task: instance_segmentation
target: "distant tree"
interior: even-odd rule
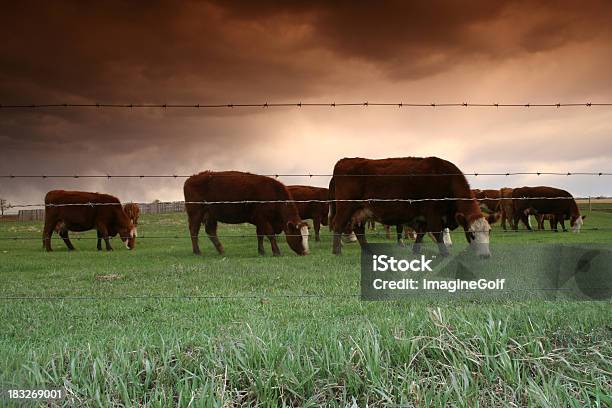
[[[0,198],[0,215],[3,216],[4,216],[5,209],[6,210],[10,208],[11,208],[11,204],[6,199],[2,198]]]
[[[154,199],[152,203],[157,203],[155,204],[162,202],[158,199],[155,199],[155,201]]]

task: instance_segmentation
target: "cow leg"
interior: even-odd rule
[[[60,229],[59,234],[70,251],[75,249],[71,242],[69,238],[68,231],[68,229],[64,227]]]
[[[265,251],[263,242],[265,233],[264,230],[263,225],[257,223],[256,228],[256,232],[258,244],[258,254],[262,256],[265,255]]]
[[[192,205],[188,205],[187,208],[189,228],[192,245],[192,250],[194,254],[199,255],[202,253],[199,247],[199,240],[198,236],[204,216],[203,210],[200,208],[193,208]]]
[[[541,214],[537,214],[539,215],[536,215],[537,222],[539,231],[544,229],[544,216]]]
[[[413,253],[418,255],[421,251],[422,242],[425,235],[425,233],[420,229],[419,228],[416,232],[416,237],[415,241],[413,245]]]
[[[397,224],[396,227],[396,237],[398,246],[403,247],[405,247],[405,244],[403,240],[403,232],[404,226],[401,224]]]
[[[555,224],[555,229],[556,227],[556,223],[554,221],[556,218],[557,217],[553,215],[549,220],[550,227],[551,231],[553,228],[553,224]]]
[[[217,235],[217,229],[218,225],[216,220],[212,220],[208,219],[205,223],[205,230],[210,240],[213,244],[220,255],[224,255],[224,248],[219,239]]]
[[[514,231],[517,231],[518,229],[519,221],[521,218],[520,214],[516,213],[513,218],[513,223],[512,227]]]
[[[520,219],[528,230],[532,231],[532,229],[529,223],[529,214],[522,213],[518,216],[520,216]],[[518,227],[518,220],[517,222],[517,229]]]
[[[272,251],[273,252],[273,256],[279,256],[281,255],[280,250],[278,246],[276,236],[274,232],[274,228],[267,222],[263,224],[263,232],[266,236],[270,242]]]
[[[320,233],[319,235],[321,223],[321,219],[319,216],[315,216],[313,219],[313,225],[315,233],[315,240],[316,242],[320,242]]]
[[[555,217],[558,218],[560,224],[563,232],[567,232],[567,230],[565,226],[565,218],[563,214],[561,214]]]
[[[357,237],[357,239],[361,247],[367,245],[367,242],[365,234],[366,232],[366,222],[363,222],[359,224],[354,226],[354,231]]]
[[[279,256],[281,255],[280,250],[277,243],[276,235],[272,233],[270,234],[267,235],[267,236],[270,242],[273,254],[273,256]]]
[[[341,241],[342,233],[338,233],[334,231],[333,234],[332,250],[332,254],[338,255],[341,254],[342,243]]]
[[[100,223],[97,227],[98,232],[102,238],[105,242],[107,251],[112,251],[113,249],[110,244],[110,240],[109,238],[108,231],[105,225],[101,224]]]
[[[444,235],[443,231],[439,231],[437,232],[432,232],[432,235],[436,242],[439,250],[440,255],[444,257],[449,256],[449,252],[447,247],[444,241]]]
[[[51,252],[52,251],[51,244],[51,239],[53,232],[55,229],[56,222],[50,222],[46,220],[45,219],[45,224],[43,230],[43,247],[47,252]]]
[[[503,229],[503,230],[507,230],[506,219],[507,221],[507,216],[506,211],[503,211],[502,209],[501,220],[501,225]]]
[[[553,232],[558,232],[558,228],[557,217],[553,217],[550,221],[551,226],[551,230],[555,231]]]
[[[340,255],[342,248],[342,232],[350,233],[349,225],[351,212],[351,208],[341,202],[338,202],[336,208],[336,213],[333,224],[333,236],[332,253],[336,255]]]
[[[445,228],[442,221],[435,213],[435,212],[430,210],[427,216],[427,224],[425,229],[429,230],[432,237],[436,243],[438,247],[440,255],[444,257],[448,256],[449,254],[448,248],[444,242],[444,230]]]
[[[388,225],[384,224],[385,236],[387,240],[391,240],[392,239],[390,229],[390,225]]]
[[[100,231],[97,231],[97,250],[100,251],[102,250],[102,246],[101,243],[102,239],[102,235],[101,235]]]

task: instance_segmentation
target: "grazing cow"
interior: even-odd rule
[[[259,254],[264,255],[263,237],[268,236],[274,256],[280,255],[276,235],[284,231],[290,248],[299,255],[308,255],[308,225],[302,222],[292,196],[286,186],[273,178],[235,171],[227,171],[221,172],[205,171],[187,179],[184,185],[185,206],[188,218],[193,251],[196,255],[201,253],[198,242],[198,236],[201,224],[204,223],[206,232],[219,254],[224,254],[224,249],[217,236],[217,222],[236,224],[248,222],[256,226]],[[223,201],[228,203],[205,204],[206,201],[211,202]],[[241,202],[243,201],[284,201],[280,202]]]
[[[334,236],[333,254],[341,253],[340,240],[340,233],[354,229],[362,246],[366,244],[364,219],[372,217],[379,222],[390,225],[400,225],[407,224],[418,232],[413,248],[414,253],[419,253],[424,233],[432,231],[442,255],[448,255],[448,250],[444,242],[442,231],[446,228],[453,229],[460,225],[464,228],[467,240],[479,256],[490,257],[489,245],[490,225],[472,195],[466,178],[454,164],[436,157],[420,158],[409,157],[377,160],[358,158],[345,158],[336,163],[330,186],[330,195],[335,201],[330,203]],[[430,201],[376,201],[376,199],[397,199],[406,200],[435,199]],[[439,174],[433,181],[431,174]],[[408,177],[397,177],[408,173]],[[458,200],[444,200],[450,197]]]
[[[140,209],[138,204],[136,203],[126,203],[123,208],[126,214],[130,219],[135,226],[137,226],[140,213]]]
[[[551,187],[541,186],[536,187],[523,187],[514,189],[512,195],[513,199],[514,225],[515,230],[519,219],[526,225],[527,229],[532,230],[529,224],[529,215],[552,214],[554,217],[551,228],[557,232],[557,223],[560,223],[563,231],[567,231],[565,227],[565,220],[570,220],[570,226],[574,232],[579,232],[586,216],[581,216],[578,206],[570,193],[564,190]]]
[[[45,197],[45,222],[43,230],[43,248],[51,252],[51,237],[55,229],[62,238],[69,250],[75,249],[68,236],[69,231],[81,232],[93,229],[97,229],[97,249],[101,250],[101,239],[105,241],[107,251],[113,250],[108,239],[118,234],[128,249],[134,249],[137,232],[136,228],[125,213],[119,200],[112,195],[97,193],[74,191],[54,190],[47,193]]]
[[[514,226],[514,212],[513,207],[512,196],[513,188],[500,188],[500,198],[501,224],[503,229],[507,231],[507,226],[506,221],[510,222],[510,228],[515,230],[518,228]]]
[[[478,201],[480,206],[483,211],[490,214],[492,213],[496,213],[500,211],[500,190],[488,189],[483,190],[477,189],[471,190],[475,197]]]
[[[327,201],[328,199],[328,190],[329,189],[309,186],[293,185],[291,186],[286,186],[296,202],[296,206],[298,210],[299,215],[302,220],[308,219],[312,219],[315,233],[315,241],[320,242],[320,237],[319,233],[321,225],[328,226],[328,219],[329,205]],[[297,202],[300,201],[307,201],[312,199],[312,202]]]

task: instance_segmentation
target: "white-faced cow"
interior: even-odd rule
[[[315,241],[320,242],[320,225],[328,226],[328,218],[329,206],[327,201],[328,195],[328,188],[323,188],[310,186],[296,185],[289,185],[287,188],[295,200],[299,215],[302,220],[308,219],[312,219],[315,233]]]
[[[552,229],[557,232],[557,223],[560,223],[563,231],[567,231],[565,225],[565,220],[570,220],[570,225],[573,232],[579,232],[586,216],[581,216],[580,211],[572,195],[568,192],[564,190],[556,188],[544,186],[538,186],[536,187],[523,187],[514,189],[512,195],[513,199],[514,227],[516,229],[519,219],[523,222],[528,229],[532,229],[529,223],[529,215],[551,214],[554,216],[552,222],[553,224]]]
[[[80,232],[95,229],[97,230],[97,249],[101,251],[101,240],[105,241],[107,251],[113,250],[108,239],[118,234],[128,249],[134,249],[137,233],[136,228],[125,213],[118,198],[111,195],[98,193],[74,191],[54,190],[47,193],[45,197],[45,222],[43,230],[43,248],[51,252],[51,236],[55,230],[62,238],[69,250],[75,249],[68,236],[69,231]]]
[[[354,229],[362,246],[366,244],[364,219],[372,217],[379,222],[390,225],[408,225],[416,230],[417,236],[413,248],[413,252],[419,252],[425,232],[432,232],[442,255],[448,255],[448,249],[444,243],[443,232],[445,228],[455,229],[459,224],[463,227],[467,240],[478,255],[484,257],[490,257],[489,242],[491,228],[478,203],[471,193],[469,185],[464,175],[454,164],[436,157],[420,158],[409,157],[377,160],[358,158],[345,158],[336,163],[330,185],[330,197],[337,201],[330,203],[334,235],[333,254],[341,253],[340,234],[348,230]]]

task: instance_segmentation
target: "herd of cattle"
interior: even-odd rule
[[[312,218],[316,241],[320,240],[320,225],[328,225],[333,234],[332,253],[341,254],[343,235],[353,235],[362,246],[366,244],[366,227],[376,221],[388,226],[396,226],[400,244],[403,231],[409,231],[414,238],[413,251],[419,253],[424,235],[429,234],[436,243],[442,255],[447,255],[450,242],[449,231],[461,227],[469,244],[480,257],[489,257],[490,225],[501,218],[503,228],[517,229],[520,221],[530,230],[529,216],[534,215],[538,221],[538,228],[543,229],[544,220],[548,219],[554,231],[559,223],[565,232],[566,219],[575,233],[579,231],[584,220],[573,197],[566,191],[550,187],[503,188],[499,190],[471,190],[463,173],[452,163],[436,157],[420,158],[409,157],[374,160],[359,158],[345,158],[336,163],[328,189],[308,186],[286,186],[274,178],[236,171],[215,172],[206,171],[188,178],[184,185],[185,203],[193,252],[200,255],[198,237],[201,225],[219,253],[225,250],[217,235],[218,222],[233,224],[250,223],[256,226],[259,254],[264,255],[264,236],[269,239],[274,256],[281,254],[275,237],[283,231],[291,249],[299,255],[308,255],[308,226],[303,220]],[[43,247],[51,252],[51,236],[55,230],[70,250],[74,249],[68,235],[68,231],[83,231],[95,229],[98,237],[97,248],[101,250],[101,240],[105,240],[106,250],[112,250],[109,238],[118,235],[129,250],[135,247],[139,207],[132,203],[122,206],[117,198],[108,194],[55,190],[45,196],[45,223],[43,231]]]

